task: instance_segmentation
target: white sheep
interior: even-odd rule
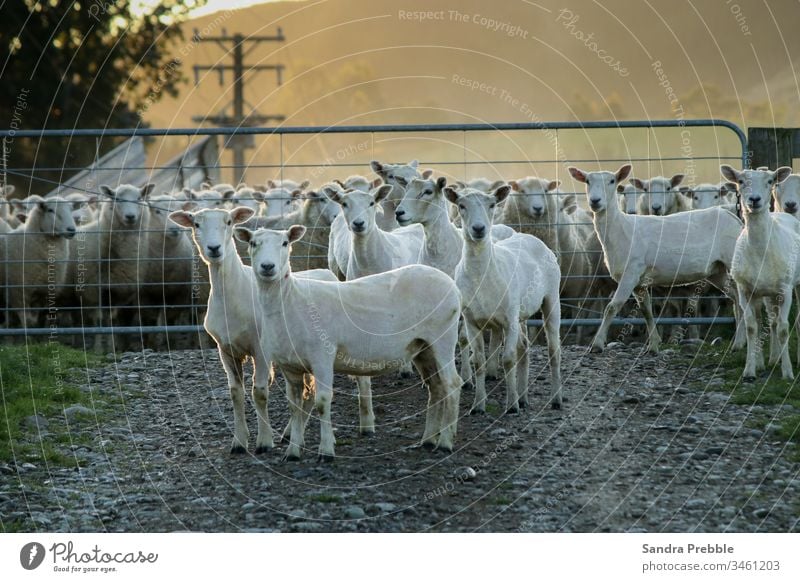
[[[680,193],[678,187],[685,177],[683,174],[676,174],[670,178],[659,176],[646,180],[635,178],[630,179],[631,184],[641,192],[637,204],[637,214],[643,215],[666,216],[689,209],[689,204]]]
[[[76,235],[76,226],[68,203],[64,198],[56,196],[44,198],[35,195],[28,198],[29,210],[25,223],[5,235],[6,261],[13,261],[7,271],[8,307],[15,316],[20,327],[44,327],[48,308],[57,306],[56,293],[66,283],[69,240]]]
[[[692,210],[696,210],[708,208],[716,206],[723,206],[730,210],[735,212],[736,200],[736,185],[728,182],[723,181],[717,184],[705,183],[700,184],[694,187],[681,186],[680,191],[688,200]]]
[[[604,350],[609,327],[619,310],[633,293],[643,312],[649,335],[648,347],[652,351],[659,351],[660,339],[653,317],[649,288],[656,285],[685,285],[706,280],[724,293],[730,295],[729,276],[736,240],[741,230],[741,223],[735,215],[719,207],[664,216],[627,215],[621,211],[615,198],[618,185],[630,174],[631,167],[628,163],[615,172],[585,172],[573,167],[568,168],[574,180],[586,184],[587,199],[593,215],[594,228],[602,245],[606,264],[612,277],[618,285],[611,301],[604,311],[602,323],[595,336],[591,348],[595,352]],[[738,307],[736,307],[737,329],[734,347],[742,347],[743,339]]]
[[[632,184],[619,184],[617,187],[617,191],[620,196],[619,198],[620,208],[622,211],[628,214],[637,214],[638,205],[641,192]]]
[[[255,216],[259,216],[263,214],[265,207],[263,203],[265,193],[244,184],[239,184],[235,189],[230,185],[223,193],[223,198],[227,201],[229,208],[244,207],[250,208],[255,212]]]
[[[415,178],[429,178],[432,174],[432,170],[427,170],[420,174],[418,168],[418,160],[413,160],[407,164],[388,164],[373,160],[370,164],[372,169],[384,182],[392,187],[389,193],[381,202],[383,213],[378,215],[378,224],[381,229],[387,231],[393,230],[399,226],[395,218],[396,208],[403,196],[406,186]]]
[[[800,215],[797,213],[800,208],[800,174],[791,174],[783,180],[777,183],[774,188],[773,193],[776,211],[784,212],[789,214],[800,220]]]
[[[745,226],[737,240],[731,274],[737,285],[739,304],[743,314],[747,335],[747,358],[743,374],[744,378],[754,378],[757,371],[763,368],[763,357],[759,346],[758,325],[762,301],[771,313],[773,331],[770,352],[770,365],[775,365],[780,358],[782,377],[790,380],[794,378],[788,347],[789,335],[789,319],[793,292],[797,297],[800,290],[800,222],[785,213],[770,213],[768,204],[772,187],[791,174],[791,167],[781,167],[775,171],[761,170],[748,170],[738,171],[728,165],[721,165],[721,172],[725,178],[737,184],[740,195]]]
[[[235,229],[236,237],[250,244],[250,255],[259,289],[264,328],[271,330],[260,337],[264,356],[280,368],[293,390],[303,391],[302,374],[313,374],[315,381],[315,408],[319,414],[321,435],[319,449],[320,459],[333,460],[335,444],[331,415],[334,372],[363,376],[377,376],[394,371],[406,361],[411,359],[428,387],[429,396],[423,445],[451,451],[456,433],[461,382],[454,363],[460,305],[458,289],[448,276],[431,267],[414,265],[346,282],[330,282],[299,278],[291,272],[289,257],[291,245],[303,236],[306,229],[298,224],[285,231],[259,230],[254,232],[242,227]],[[287,458],[298,458],[304,441],[302,416],[293,408]]]
[[[63,197],[70,203],[73,217],[77,226],[87,224],[95,220],[96,216],[98,197],[96,194],[88,194],[80,192],[74,192]]]
[[[306,180],[299,184],[292,180],[267,180],[267,189],[261,198],[265,205],[264,216],[269,217],[277,217],[288,214],[300,208],[303,193],[310,187],[310,182]]]
[[[205,209],[197,212],[177,211],[169,215],[170,220],[179,226],[191,229],[192,237],[203,261],[208,267],[211,286],[204,327],[217,344],[221,362],[226,374],[234,410],[234,436],[231,453],[242,453],[246,452],[249,432],[245,420],[244,403],[245,399],[243,365],[248,358],[252,360],[254,367],[252,397],[258,416],[258,431],[256,441],[256,453],[262,453],[274,448],[273,434],[268,415],[269,386],[271,379],[271,364],[260,348],[260,337],[270,332],[263,327],[253,269],[243,264],[234,246],[232,234],[234,227],[252,217],[253,209],[238,207],[230,211],[223,209]],[[333,275],[326,270],[302,274],[322,280],[334,280]],[[303,401],[291,403],[304,409]]]
[[[489,195],[476,190],[445,188],[444,194],[451,203],[458,206],[462,222],[463,252],[454,277],[462,298],[462,310],[470,343],[476,376],[473,412],[484,412],[486,407],[485,364],[483,345],[483,331],[487,329],[504,337],[504,345],[501,359],[505,374],[506,388],[506,412],[518,412],[520,408],[528,405],[528,371],[529,361],[526,322],[538,312],[542,312],[548,347],[551,377],[550,403],[555,409],[562,406],[560,367],[561,359],[560,336],[560,302],[559,298],[560,272],[555,254],[540,240],[533,236],[520,233],[495,243],[490,235],[496,205],[503,201],[512,189],[504,184]]]

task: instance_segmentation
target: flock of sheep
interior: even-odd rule
[[[423,446],[452,450],[462,383],[471,382],[475,391],[472,413],[486,411],[486,377],[502,370],[506,386],[505,410],[515,412],[529,404],[527,320],[540,313],[549,356],[551,406],[562,407],[560,327],[562,304],[579,313],[596,297],[613,295],[591,344],[592,351],[603,350],[612,321],[633,294],[647,324],[648,348],[657,352],[661,339],[653,314],[650,289],[708,283],[731,299],[737,323],[733,348],[747,347],[746,378],[764,367],[758,324],[764,307],[769,317],[770,364],[780,361],[783,378],[794,377],[788,349],[790,307],[800,284],[800,177],[789,168],[744,170],[721,166],[724,182],[681,188],[682,176],[630,179],[630,164],[611,172],[568,168],[573,180],[585,184],[588,211],[579,205],[576,194],[561,192],[560,182],[533,177],[507,182],[481,179],[451,184],[416,164],[373,163],[376,180],[355,176],[310,190],[308,182],[271,181],[262,189],[224,184],[155,195],[151,186],[101,186],[99,195],[35,196],[3,205],[0,226],[6,268],[2,274],[8,326],[42,327],[53,305],[80,305],[67,314],[75,325],[101,326],[121,321],[178,323],[186,310],[148,310],[148,306],[205,304],[205,328],[218,345],[234,405],[234,453],[248,448],[243,365],[248,358],[254,362],[252,398],[258,414],[257,453],[274,447],[268,412],[268,392],[274,365],[284,376],[290,409],[287,458],[300,457],[307,420],[315,409],[321,423],[320,458],[332,459],[335,442],[331,420],[334,373],[349,374],[358,386],[360,432],[375,432],[370,377],[395,371],[408,375],[414,368],[429,391]],[[768,211],[773,196],[778,212]],[[483,335],[489,338],[487,359]]]

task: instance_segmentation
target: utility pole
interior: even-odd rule
[[[281,122],[286,118],[282,115],[265,115],[258,113],[252,106],[250,112],[245,112],[246,101],[244,96],[245,84],[244,73],[256,73],[267,70],[275,71],[278,85],[282,85],[282,75],[284,68],[283,64],[246,66],[243,59],[262,42],[285,42],[282,30],[279,26],[274,36],[245,36],[239,33],[229,36],[223,28],[221,36],[201,37],[195,28],[193,42],[215,42],[227,53],[232,53],[233,63],[229,65],[219,64],[194,66],[195,85],[199,84],[200,71],[218,71],[220,87],[224,84],[224,75],[227,70],[233,73],[233,101],[215,116],[195,116],[191,119],[198,124],[207,121],[219,126],[228,126],[237,127],[262,125],[271,121]],[[244,180],[245,150],[254,147],[254,135],[232,135],[227,138],[224,147],[233,151],[234,185]],[[226,110],[232,106],[232,115],[227,115]],[[245,50],[245,43],[250,43],[249,49]]]

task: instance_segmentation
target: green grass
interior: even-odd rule
[[[100,356],[54,343],[38,343],[25,346],[0,346],[0,462],[45,460],[49,463],[65,465],[75,460],[59,452],[59,446],[78,442],[79,436],[61,433],[56,430],[59,420],[63,423],[63,409],[77,403],[93,408],[88,396],[74,385],[79,370],[100,365],[105,360]],[[49,432],[55,433],[43,439],[38,439],[37,428],[24,426],[26,418],[37,414],[50,421]]]
[[[317,495],[312,495],[309,499],[316,502],[323,503],[339,503],[343,500],[339,496],[327,494],[319,494]]]

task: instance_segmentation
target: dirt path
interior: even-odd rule
[[[716,365],[694,355],[695,347],[668,350],[657,356],[643,355],[639,346],[617,346],[601,355],[587,355],[582,348],[564,347],[564,376],[568,399],[562,412],[543,407],[546,392],[543,347],[532,348],[533,408],[518,415],[499,416],[502,387],[492,392],[487,416],[461,416],[455,453],[447,455],[418,448],[425,396],[418,384],[391,376],[373,382],[378,433],[370,438],[359,437],[356,400],[352,383],[338,377],[334,408],[338,456],[335,464],[316,464],[317,426],[312,420],[307,435],[308,453],[301,462],[282,463],[283,444],[267,455],[230,456],[232,412],[223,373],[215,351],[125,353],[114,365],[91,371],[85,387],[98,401],[114,403],[114,410],[100,427],[92,415],[76,415],[70,430],[92,444],[64,448],[84,465],[80,470],[35,466],[0,466],[0,518],[22,530],[69,531],[644,531],[799,531],[799,464],[791,460],[795,449],[775,437],[772,423],[763,430],[753,426],[778,413],[779,407],[733,406],[725,393],[710,391],[723,383]],[[275,430],[285,427],[287,412],[283,393],[273,390],[269,409]],[[471,389],[462,392],[461,411],[466,414],[472,399]],[[255,435],[254,410],[248,403],[251,443]]]

